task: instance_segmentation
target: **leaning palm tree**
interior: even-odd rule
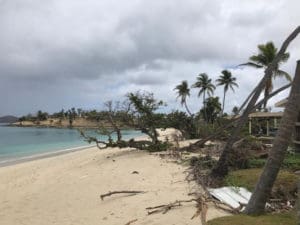
[[[183,82],[175,87],[174,90],[178,91],[177,92],[177,96],[178,94],[177,98],[181,98],[181,105],[185,107],[189,115],[192,116],[192,114],[189,109],[187,105],[186,99],[190,96],[190,90],[188,86],[188,82],[186,81],[181,81]]]
[[[278,49],[274,46],[273,42],[268,42],[264,45],[265,44],[258,45],[258,54],[254,55],[249,58],[250,61],[240,65],[244,65],[253,67],[258,68],[267,68],[273,60],[277,54],[278,53]],[[289,53],[284,53],[284,54],[278,63],[274,71],[273,72],[272,78],[267,80],[264,93],[265,97],[266,98],[271,92],[273,88],[273,84],[272,79],[273,78],[280,77],[284,77],[289,81],[291,82],[292,80],[291,76],[286,72],[279,69],[279,67],[282,63],[286,62],[289,58]],[[266,108],[267,102],[265,99],[264,106],[262,107]]]
[[[210,95],[209,96],[213,95],[215,88],[215,87],[212,83],[212,81],[208,76],[206,73],[202,73],[198,75],[196,83],[194,83],[192,87],[194,88],[198,88],[200,89],[198,95],[199,98],[203,93],[203,104],[204,114],[207,119],[207,116],[205,104],[206,94]]]
[[[268,158],[261,175],[248,204],[245,211],[248,214],[260,214],[264,212],[266,203],[270,195],[272,188],[277,176],[285,156],[294,128],[295,123],[299,114],[300,109],[299,105],[300,97],[300,61],[298,61],[297,64],[295,76],[293,81],[292,86],[288,100],[277,135],[273,141],[273,146],[269,153]]]
[[[237,87],[238,87],[238,84],[234,81],[236,81],[236,78],[232,76],[231,72],[227,70],[223,70],[221,73],[223,74],[216,80],[218,86],[224,86],[224,90],[223,101],[221,114],[223,115],[225,103],[226,93],[227,92],[229,88],[234,92],[234,86]]]

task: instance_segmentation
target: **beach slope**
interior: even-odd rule
[[[194,202],[172,210],[165,214],[159,214],[147,215],[146,207],[164,204],[179,200],[190,199],[189,193],[194,191],[195,185],[189,184],[185,181],[185,172],[186,168],[146,152],[129,149],[122,150],[118,149],[108,149],[101,151],[95,148],[71,153],[27,162],[0,168],[0,217],[1,225],[51,225],[96,225],[122,225],[134,220],[133,225],[160,224],[188,225],[201,224],[199,217],[191,221],[191,218],[196,210]],[[110,196],[101,201],[100,195],[111,191],[128,190],[145,191],[146,193],[130,196],[123,194]],[[212,208],[208,212],[208,219],[224,215],[224,213]]]

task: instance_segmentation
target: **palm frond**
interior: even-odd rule
[[[292,78],[287,72],[280,70],[278,70],[274,72],[274,78],[277,77],[285,77],[288,81],[292,82]]]
[[[237,66],[249,66],[257,68],[261,68],[264,66],[260,65],[259,65],[255,63],[251,62],[247,62],[247,63],[240,64]]]

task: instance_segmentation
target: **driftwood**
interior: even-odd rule
[[[189,200],[177,200],[174,202],[167,204],[160,205],[152,207],[147,207],[146,210],[148,210],[148,215],[149,215],[162,212],[163,215],[173,208],[177,207],[182,206],[182,203],[186,203],[193,202],[193,201],[197,202],[200,200],[196,199],[191,199]]]
[[[126,223],[125,225],[129,225],[139,220],[137,219],[133,219],[135,220],[132,220]]]
[[[102,200],[106,197],[116,194],[133,194],[133,195],[141,193],[146,193],[143,191],[111,191],[113,192],[109,192],[105,194],[100,195],[101,200]]]

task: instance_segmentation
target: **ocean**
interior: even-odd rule
[[[0,124],[0,164],[7,164],[24,159],[32,158],[53,153],[58,153],[65,151],[74,151],[74,150],[86,147],[94,146],[96,144],[90,144],[84,141],[84,140],[80,135],[77,129],[49,128],[21,127],[15,127],[5,126],[4,124]],[[134,130],[122,130],[123,139],[128,139],[136,137],[142,135],[140,131]],[[96,136],[101,140],[107,140],[107,137],[96,134],[93,130],[87,131],[94,136]]]

